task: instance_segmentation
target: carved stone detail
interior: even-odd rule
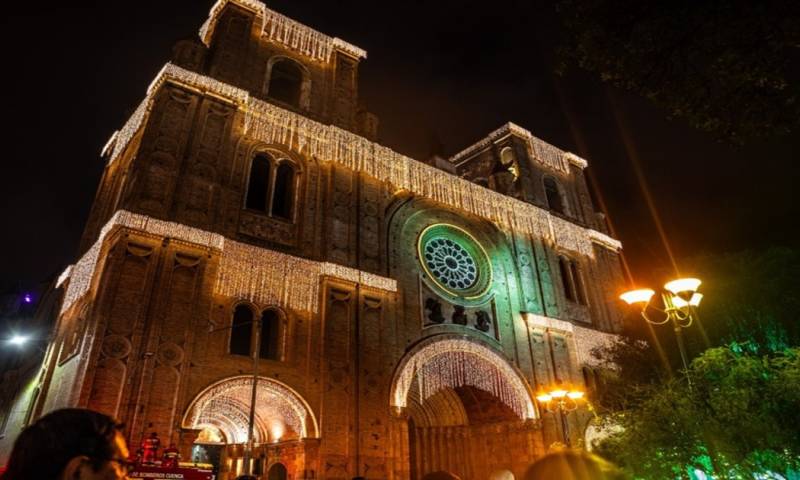
[[[165,343],[159,346],[156,357],[160,364],[171,366],[177,366],[183,361],[184,355],[183,349],[175,343],[168,342],[170,343]]]
[[[131,343],[126,337],[119,335],[109,335],[103,340],[102,350],[103,354],[110,358],[118,359],[122,359],[126,357],[130,354],[132,347]]]

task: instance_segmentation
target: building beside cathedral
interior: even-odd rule
[[[565,433],[559,419],[536,404],[536,391],[557,384],[584,386],[592,348],[610,341],[621,320],[612,300],[622,281],[618,242],[606,234],[603,219],[592,206],[584,175],[585,161],[542,141],[521,127],[509,123],[449,159],[421,163],[376,143],[377,119],[358,102],[358,69],[367,52],[340,39],[328,37],[250,0],[219,0],[196,38],[177,43],[173,59],[152,82],[141,105],[102,150],[107,162],[76,261],[59,279],[63,302],[25,420],[64,406],[84,406],[116,416],[126,424],[133,445],[155,431],[165,444],[176,442],[183,456],[216,463],[223,480],[242,472],[255,363],[258,371],[252,467],[263,479],[423,479],[430,471],[447,470],[465,479],[484,479],[499,469],[519,475]],[[567,417],[573,444],[581,439],[589,415],[578,410]]]

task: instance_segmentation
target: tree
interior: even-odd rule
[[[800,270],[800,252],[787,248],[772,248],[761,251],[746,251],[726,254],[708,255],[694,258],[684,263],[693,266],[698,277],[704,280],[701,290],[705,295],[698,313],[701,320],[699,325],[687,331],[694,351],[701,351],[710,346],[727,345],[754,353],[778,352],[790,346],[800,346],[800,326],[796,320],[800,305],[800,293],[796,288],[797,274]],[[710,344],[705,344],[699,333],[701,326],[704,330]]]
[[[725,346],[708,350],[692,362],[686,377],[675,378],[651,386],[646,398],[637,405],[607,416],[604,420],[621,428],[596,445],[597,452],[622,466],[632,476],[645,479],[688,478],[688,472],[699,469],[720,478],[748,478],[771,471],[788,477],[800,468],[800,425],[796,420],[800,405],[800,348],[788,349],[782,352],[763,356],[739,353]]]
[[[558,6],[569,40],[560,50],[561,72],[572,64],[597,73],[603,80],[646,97],[667,111],[669,115],[683,118],[696,128],[737,143],[752,138],[788,132],[800,122],[800,83],[798,79],[798,50],[800,46],[800,3],[780,0],[751,1],[745,0],[726,0],[711,2],[686,0],[651,2],[635,0],[561,0]]]

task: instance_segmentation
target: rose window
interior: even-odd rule
[[[445,238],[433,238],[424,245],[424,256],[427,267],[440,283],[452,289],[467,289],[474,285],[477,279],[477,273],[475,261],[467,250],[452,240]]]

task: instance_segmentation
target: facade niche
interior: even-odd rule
[[[563,195],[561,191],[561,188],[556,180],[550,176],[546,176],[543,180],[547,204],[548,208],[553,211],[562,215],[566,215],[566,207]]]
[[[254,158],[251,164],[245,203],[245,208],[272,216],[283,220],[292,221],[295,201],[296,168],[288,159],[281,159],[276,163],[272,157],[265,153],[259,153]]]

